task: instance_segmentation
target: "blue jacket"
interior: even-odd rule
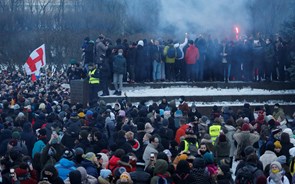
[[[87,160],[84,159],[81,163],[81,166],[85,168],[88,175],[90,175],[96,178],[98,178],[99,174],[97,169],[95,165],[95,163],[94,165],[91,161]]]
[[[119,74],[126,74],[126,60],[123,55],[117,55],[114,57],[113,64],[113,72]]]
[[[68,176],[71,171],[76,170],[75,164],[74,162],[69,160],[65,158],[61,158],[60,161],[55,164],[55,167],[57,170],[60,178],[62,178],[62,180],[65,180]]]
[[[39,141],[35,142],[32,152],[32,158],[34,158],[34,155],[37,153],[41,153],[42,149],[46,146],[44,142],[41,140],[37,140]]]

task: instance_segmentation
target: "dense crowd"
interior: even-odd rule
[[[126,40],[117,39],[115,45],[112,41],[101,34],[96,41],[92,41],[89,37],[85,38],[82,48],[83,50],[84,64],[94,63],[101,64],[103,58],[107,58],[111,73],[113,64],[116,65],[113,58],[117,54],[119,49],[123,49],[123,55],[126,60],[125,71],[122,72],[124,76],[129,82],[172,81],[230,81],[234,80],[243,81],[271,81],[278,80],[282,81],[289,80],[289,75],[286,69],[289,67],[292,59],[289,46],[279,35],[270,36],[266,37],[259,34],[255,36],[244,36],[234,40],[226,39],[219,40],[208,35],[204,36],[200,35],[194,40],[187,34],[185,33],[184,42],[170,39],[166,41],[161,39],[149,41],[145,39],[134,42],[129,42]]]
[[[235,178],[236,182],[273,183],[292,183],[295,166],[294,134],[295,124],[294,117],[287,118],[282,108],[276,103],[273,109],[267,104],[262,107],[252,107],[247,102],[243,108],[235,112],[228,106],[223,107],[213,106],[211,114],[201,114],[193,103],[190,107],[182,95],[179,104],[174,101],[168,102],[164,96],[160,103],[147,104],[143,101],[136,105],[129,102],[128,97],[113,104],[107,104],[101,99],[96,101],[92,100],[87,108],[80,104],[72,104],[69,95],[69,89],[62,85],[68,81],[64,73],[56,72],[46,83],[44,76],[35,82],[31,82],[20,72],[1,71],[0,122],[1,133],[0,138],[1,174],[0,183],[18,183],[22,184],[47,183],[57,184],[62,183],[98,183],[102,184],[113,183],[149,183],[153,184],[160,183],[233,183]],[[231,169],[233,161],[239,162],[235,170]]]

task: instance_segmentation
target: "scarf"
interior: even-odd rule
[[[270,171],[270,176],[269,176],[271,180],[272,180],[277,184],[281,184],[282,178],[283,177],[284,177],[282,173],[280,172],[275,173],[271,172]]]

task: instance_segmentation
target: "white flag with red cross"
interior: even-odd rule
[[[46,44],[43,44],[32,52],[24,65],[25,70],[27,75],[32,75],[32,80],[35,81],[36,79],[36,75],[39,75],[40,73],[40,69],[46,65],[45,45]]]

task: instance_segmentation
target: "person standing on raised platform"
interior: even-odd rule
[[[186,77],[188,82],[192,81],[196,81],[196,75],[195,77],[196,69],[196,63],[199,58],[199,51],[197,47],[195,47],[193,40],[189,40],[189,46],[186,51],[185,57],[186,65]]]
[[[113,80],[114,86],[116,91],[115,91],[114,95],[118,95],[120,96],[122,92],[123,84],[123,75],[127,74],[126,73],[127,64],[126,61],[125,57],[123,55],[123,49],[119,49],[118,51],[118,55],[115,56],[113,62]]]
[[[93,64],[89,64],[89,71],[88,75],[89,79],[89,102],[90,100],[93,101],[97,101],[98,99],[99,84],[100,82],[99,77],[100,73],[99,75],[99,69],[97,69],[96,65],[92,63]]]

